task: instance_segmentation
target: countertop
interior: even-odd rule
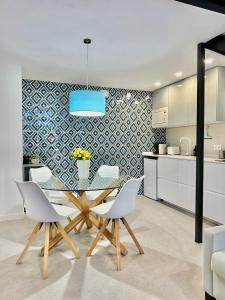
[[[151,152],[142,152],[142,156],[144,157],[148,157],[159,158],[157,157],[164,158],[178,159],[185,160],[189,160],[193,161],[197,159],[196,158],[195,156],[191,156],[175,155],[167,155],[151,154]],[[225,164],[225,160],[216,159],[216,158],[205,157],[204,160],[206,162],[222,164]]]

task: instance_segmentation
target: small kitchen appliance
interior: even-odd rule
[[[180,153],[180,148],[177,146],[169,146],[167,149],[167,154],[170,155],[179,155]]]
[[[191,139],[188,137],[181,137],[180,139],[180,143],[181,155],[190,156],[191,154]]]
[[[159,144],[158,148],[159,150],[159,154],[162,155],[166,154],[166,149],[167,145],[165,144]]]

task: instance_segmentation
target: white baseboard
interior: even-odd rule
[[[24,219],[25,215],[21,213],[22,214],[9,215],[1,216],[0,214],[0,222],[5,221],[17,220]]]

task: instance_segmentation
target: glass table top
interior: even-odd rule
[[[84,191],[88,191],[103,190],[120,188],[130,177],[126,176],[120,176],[117,178],[106,177],[102,177],[98,175],[97,175],[92,179],[71,179],[71,178],[62,182],[54,176],[50,177],[47,181],[43,182],[37,182],[37,183],[41,188],[45,190],[60,191],[69,191],[73,192]]]

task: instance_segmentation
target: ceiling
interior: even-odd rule
[[[159,80],[162,86],[177,80],[174,73],[182,71],[182,78],[196,73],[196,44],[207,40],[225,31],[225,15],[220,14],[194,7],[171,0],[144,0],[140,1],[120,0],[109,1],[101,0],[38,0],[0,0],[0,48],[14,55],[22,65],[24,78],[77,83],[85,83],[85,48],[82,41],[85,36],[93,39],[90,49],[90,83],[94,85],[123,88],[153,90],[157,87],[153,84]]]

